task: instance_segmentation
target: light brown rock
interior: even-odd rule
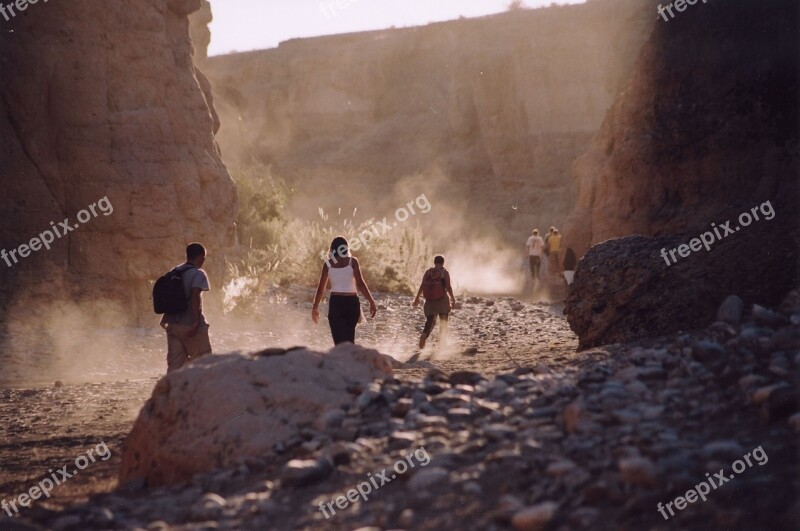
[[[512,518],[512,525],[515,530],[520,531],[538,531],[544,529],[547,524],[551,521],[558,508],[558,504],[552,501],[548,501],[524,509],[516,513]]]
[[[260,457],[271,452],[274,444],[287,439],[304,427],[322,430],[326,411],[352,403],[353,397],[347,389],[354,384],[364,385],[376,378],[383,378],[392,375],[391,366],[382,353],[347,344],[338,346],[326,354],[300,349],[291,351],[282,356],[256,357],[241,355],[208,356],[166,376],[158,382],[152,396],[144,406],[125,444],[120,474],[121,483],[137,478],[146,478],[148,485],[172,484],[187,480],[195,474],[230,465],[247,457]]]

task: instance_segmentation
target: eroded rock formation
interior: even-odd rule
[[[199,87],[198,74],[192,62],[188,15],[200,7],[200,0],[147,0],[130,4],[89,0],[81,2],[56,2],[32,4],[8,22],[0,19],[0,174],[3,196],[0,200],[0,249],[13,250],[68,217],[74,227],[77,213],[107,196],[114,213],[94,217],[53,242],[51,249],[41,249],[13,263],[0,262],[0,298],[6,307],[13,301],[29,297],[119,300],[131,314],[147,310],[150,282],[180,258],[186,241],[204,240],[216,255],[208,265],[212,270],[219,267],[224,250],[235,244],[234,222],[237,201],[234,186],[217,152],[208,102]]]
[[[797,283],[798,195],[800,164],[798,145],[798,4],[785,0],[763,4],[738,0],[701,5],[666,23],[659,23],[639,58],[634,75],[610,110],[590,150],[574,163],[580,196],[565,231],[579,253],[606,239],[633,234],[664,237],[656,240],[636,239],[615,240],[593,247],[582,261],[568,303],[569,320],[584,346],[634,339],[708,324],[726,295],[738,294],[748,302],[776,303]],[[708,251],[694,253],[668,268],[658,254],[662,247],[672,248],[729,220],[734,233]],[[768,201],[774,211],[774,219],[740,227],[739,216]]]
[[[284,352],[270,352],[252,357],[238,355],[210,356],[196,361],[182,370],[170,373],[157,384],[152,396],[144,406],[125,445],[120,474],[120,483],[143,477],[149,486],[172,484],[188,480],[196,474],[230,466],[249,457],[262,457],[273,452],[273,446],[298,434],[305,426],[320,430],[325,427],[326,413],[335,414],[337,410],[344,416],[341,406],[352,404],[357,389],[364,389],[373,379],[390,377],[392,373],[390,358],[375,351],[345,343],[324,354],[301,349]]]
[[[536,224],[546,226],[563,220],[574,202],[574,186],[569,174],[572,160],[587,148],[622,83],[629,77],[633,62],[653,24],[653,13],[637,0],[599,0],[583,5],[519,11],[490,17],[441,23],[423,27],[287,41],[276,49],[209,58],[208,70],[223,123],[219,137],[225,159],[233,164],[255,157],[268,163],[297,190],[297,213],[316,216],[317,207],[358,207],[364,215],[383,214],[399,200],[384,201],[398,182],[416,175],[415,195],[430,189],[433,175],[443,175],[448,183],[445,200],[469,212],[474,219],[488,218],[489,223],[476,223],[475,231],[495,224],[501,236],[516,243]],[[358,190],[358,195],[319,194],[333,182],[342,190]]]
[[[779,217],[797,219],[799,161],[798,138],[798,4],[792,0],[778,0],[766,3],[735,0],[698,5],[666,23],[661,18],[637,61],[635,72],[607,115],[588,152],[578,159],[573,167],[580,195],[565,230],[568,240],[576,243],[577,251],[585,252],[589,245],[629,234],[656,236],[707,227],[711,222],[727,219],[766,200],[772,200]]]

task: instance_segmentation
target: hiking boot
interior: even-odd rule
[[[422,349],[425,347],[427,336],[424,334],[422,334],[419,341],[419,348]]]

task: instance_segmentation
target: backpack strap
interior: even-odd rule
[[[188,271],[192,269],[199,270],[197,267],[192,264],[184,264],[177,266],[174,270],[182,280],[184,274]],[[184,295],[187,301],[191,299],[191,289],[189,296]]]

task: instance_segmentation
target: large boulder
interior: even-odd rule
[[[182,369],[168,374],[158,382],[151,397],[142,409],[124,446],[119,483],[143,477],[149,486],[179,483],[190,479],[193,475],[228,466],[248,457],[258,457],[272,452],[273,446],[306,428],[320,429],[324,413],[351,403],[354,397],[351,393],[377,378],[386,378],[392,375],[391,359],[375,351],[345,343],[326,354],[300,349],[283,352],[272,350],[253,355],[229,354],[202,358]]]
[[[755,303],[774,307],[797,283],[797,244],[789,229],[793,212],[778,212],[774,221],[760,221],[710,245],[710,250],[693,251],[686,257],[680,257],[669,265],[661,254],[663,248],[666,254],[700,235],[703,231],[683,235],[654,238],[635,236],[609,240],[593,246],[579,262],[566,302],[565,312],[571,327],[579,337],[579,348],[587,348],[609,343],[626,342],[704,326],[714,321],[718,308],[728,295],[738,295],[747,306]],[[777,216],[783,216],[786,223],[778,224]]]

